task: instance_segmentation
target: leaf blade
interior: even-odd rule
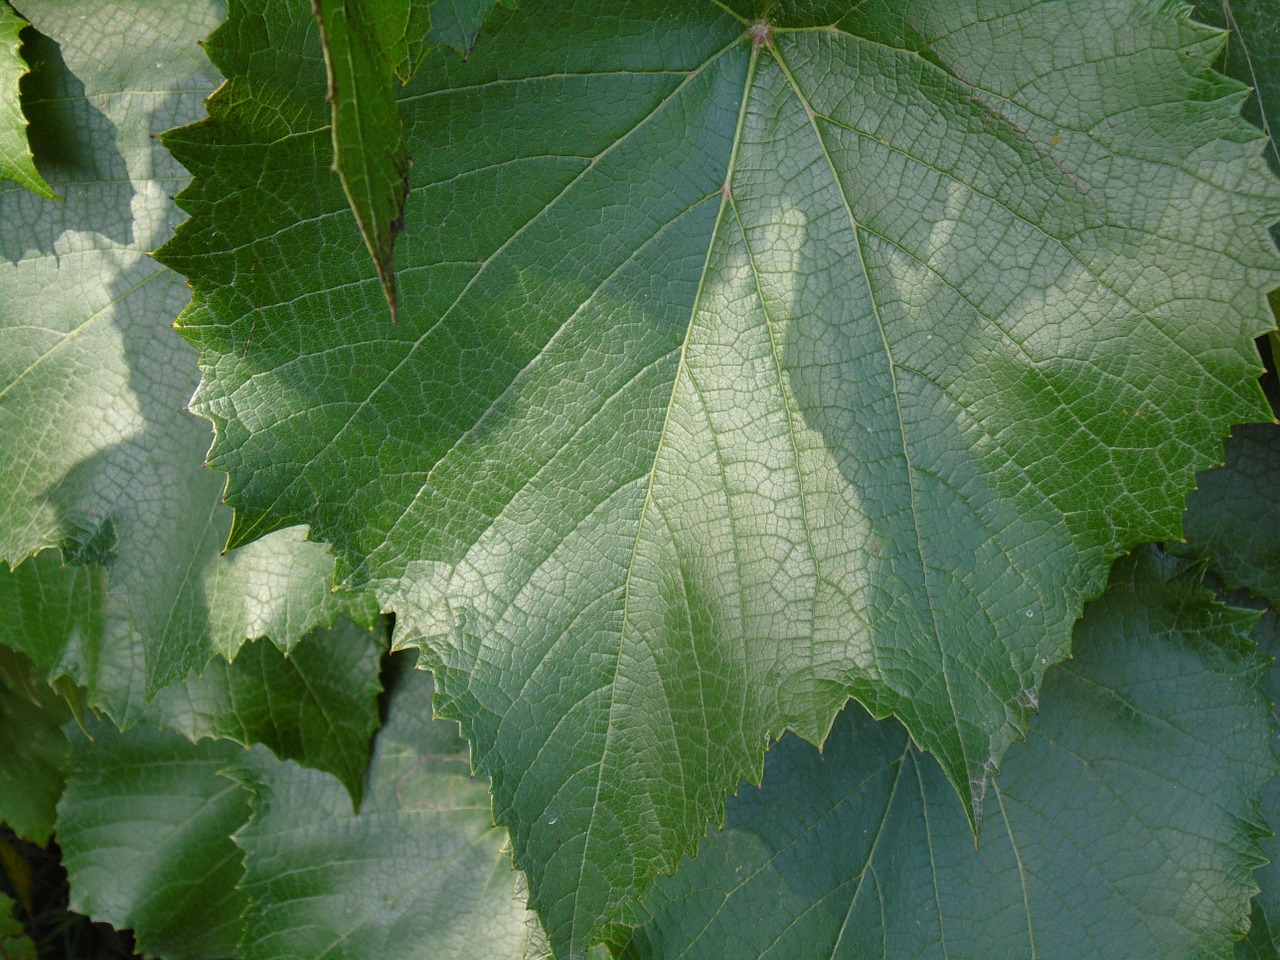
[[[416,165],[400,271],[403,330],[393,337],[362,324],[372,277],[357,270],[295,271],[296,289],[226,286],[236,264],[288,257],[306,230],[286,239],[253,226],[253,209],[305,209],[317,223],[332,218],[341,198],[299,186],[317,167],[313,117],[244,124],[238,104],[304,96],[319,63],[305,36],[291,32],[297,86],[254,84],[245,30],[214,46],[230,86],[206,124],[168,138],[198,177],[180,201],[194,216],[163,253],[198,291],[180,329],[200,348],[205,376],[195,406],[215,422],[214,465],[229,472],[237,542],[297,521],[334,543],[349,583],[370,584],[397,617],[400,645],[423,645],[438,676],[441,714],[461,720],[555,944],[577,956],[609,918],[694,844],[737,776],[758,777],[765,743],[789,727],[819,741],[847,696],[901,717],[942,759],[973,818],[1002,750],[1019,735],[1045,667],[1066,654],[1072,621],[1125,547],[1177,527],[1182,494],[1231,422],[1261,415],[1251,338],[1264,323],[1261,292],[1242,280],[1223,325],[1213,275],[1274,277],[1277,257],[1263,224],[1278,208],[1255,135],[1237,123],[1240,88],[1207,72],[1221,38],[1169,13],[1125,7],[1126,56],[1093,56],[1116,28],[1101,4],[1080,7],[1069,28],[1039,8],[1009,10],[994,58],[987,32],[958,5],[800,4],[780,7],[770,41],[725,10],[622,2],[607,31],[586,5],[548,12],[528,15],[499,13],[469,62],[433,56],[400,97]],[[842,91],[873,99],[901,129],[868,129]],[[248,360],[238,347],[254,324],[294,333]],[[1083,85],[1177,108],[1128,117],[1147,108],[1077,95]],[[1223,163],[1249,182],[1247,202],[1202,172]],[[1203,211],[1224,224],[1219,261],[1200,248]],[[1020,46],[1053,35],[1055,70],[1035,79],[1046,59]],[[362,358],[365,380],[332,376],[333,356]],[[1160,255],[1177,262],[1175,289],[1145,270]],[[257,158],[243,179],[229,159],[234,148]],[[1180,367],[1171,378],[1150,365],[1168,353]],[[290,182],[264,178],[272,163],[289,168]],[[270,408],[287,395],[304,418]],[[1134,237],[1112,228],[1123,209]]]

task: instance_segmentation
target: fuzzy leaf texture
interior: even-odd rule
[[[1126,546],[1174,534],[1194,472],[1219,461],[1228,424],[1265,417],[1252,338],[1270,325],[1264,293],[1280,279],[1270,225],[1280,218],[1280,185],[1267,173],[1260,134],[1238,115],[1245,87],[1210,70],[1224,37],[1155,0],[1076,2],[784,2],[757,24],[754,4],[582,0],[495,12],[467,60],[437,50],[397,96],[414,165],[396,262],[401,324],[390,329],[375,273],[332,173],[323,58],[305,4],[235,5],[205,50],[228,79],[203,122],[165,140],[196,178],[178,201],[193,217],[159,255],[196,289],[179,329],[200,349],[203,379],[192,407],[216,424],[210,464],[228,473],[234,545],[298,522],[335,546],[346,585],[371,588],[397,616],[398,644],[421,646],[437,675],[439,711],[461,722],[558,957],[574,960],[650,881],[691,851],[739,778],[759,779],[766,744],[789,729],[818,744],[850,695],[881,717],[894,714],[941,764],[975,828],[999,758],[1022,731],[1045,669],[1068,654],[1071,626]]]
[[[0,189],[0,450],[0,558],[14,566],[39,549],[58,546],[69,563],[109,568],[109,587],[103,583],[104,656],[82,644],[66,665],[120,724],[130,723],[157,688],[203,669],[215,652],[231,658],[244,640],[269,635],[284,650],[341,612],[368,624],[377,615],[368,598],[332,593],[333,559],[323,545],[305,542],[302,530],[284,531],[245,550],[221,556],[232,515],[220,502],[223,479],[200,465],[209,441],[208,427],[184,410],[196,382],[193,351],[168,328],[190,295],[181,279],[148,257],[180,218],[169,197],[186,182],[186,174],[151,135],[195,118],[218,80],[196,44],[221,20],[221,4],[126,0],[103,22],[98,3],[27,0],[22,11],[40,32],[27,44],[34,66],[27,87],[37,161],[67,202],[53,205],[7,183]],[[33,577],[50,596],[74,594],[83,573],[61,573],[50,559],[21,584],[0,573],[0,604],[27,589]],[[66,644],[67,636],[55,631],[42,645]]]
[[[763,789],[746,788],[731,802],[724,830],[704,841],[699,856],[656,884],[649,905],[653,915],[632,941],[627,957],[738,960],[982,957],[997,960],[1043,956],[1073,958],[1160,957],[1166,960],[1226,959],[1243,928],[1260,853],[1259,793],[1277,770],[1269,755],[1272,721],[1260,685],[1268,663],[1250,650],[1249,632],[1258,614],[1218,604],[1196,575],[1146,549],[1118,563],[1107,593],[1089,607],[1076,632],[1075,658],[1046,676],[1043,709],[1031,724],[1029,740],[1010,749],[992,794],[990,821],[978,850],[936,767],[913,746],[898,724],[874,722],[856,705],[841,716],[823,754],[791,737],[769,753]]]

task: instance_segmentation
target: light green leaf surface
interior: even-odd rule
[[[210,103],[211,120],[166,138],[197,178],[179,201],[194,216],[161,256],[192,279],[197,295],[180,328],[201,351],[204,376],[194,407],[216,424],[212,464],[229,472],[235,544],[297,522],[335,545],[350,586],[370,586],[438,672],[440,712],[461,721],[558,953],[575,960],[608,918],[693,847],[734,782],[759,777],[765,744],[789,728],[818,743],[850,694],[881,716],[895,714],[941,763],[976,823],[998,760],[1022,730],[1045,668],[1067,654],[1072,623],[1125,546],[1174,535],[1194,472],[1218,461],[1228,424],[1265,417],[1252,338],[1269,325],[1264,292],[1280,278],[1268,227],[1280,217],[1280,188],[1267,174],[1259,135],[1238,117],[1244,88],[1209,71],[1223,38],[1155,2],[995,3],[976,16],[963,2],[778,3],[766,28],[712,3],[579,1],[495,13],[469,61],[437,52],[398,95],[415,164],[398,257],[400,327],[381,318],[379,285],[332,174],[322,60],[305,6],[232,7],[230,23],[206,48],[230,81]]]
[[[725,828],[703,842],[699,856],[653,886],[651,920],[635,936],[628,957],[781,960],[785,958],[1073,958],[1159,957],[1163,960],[1229,958],[1253,892],[1252,868],[1259,862],[1259,793],[1276,772],[1268,705],[1259,688],[1268,663],[1251,652],[1248,636],[1258,614],[1218,604],[1193,574],[1145,549],[1119,562],[1107,593],[1089,607],[1075,634],[1074,658],[1046,675],[1042,710],[1031,724],[1028,743],[1010,748],[993,788],[987,827],[978,850],[944,780],[895,722],[874,722],[857,706],[845,711],[822,753],[791,737],[770,752],[762,789],[745,786],[729,805]]]
[[[408,671],[396,688],[386,726],[379,732],[367,793],[358,815],[353,816],[347,796],[333,779],[290,763],[278,764],[253,755],[237,775],[254,791],[253,818],[235,837],[244,852],[247,933],[239,954],[245,959],[324,957],[333,960],[451,960],[484,956],[485,960],[523,960],[541,938],[536,919],[524,906],[523,885],[510,863],[505,831],[492,825],[487,785],[471,776],[466,743],[458,736],[456,724],[430,719],[431,679],[425,672]]]
[[[69,747],[61,728],[71,717],[70,710],[58,695],[31,668],[30,661],[0,646],[0,823],[8,824],[18,836],[40,845],[47,843],[54,827],[55,807],[63,787]]]
[[[247,793],[217,772],[244,754],[244,749],[228,741],[205,741],[195,745],[180,735],[143,725],[122,735],[105,722],[88,725],[92,741],[78,729],[71,729],[72,759],[66,790],[58,808],[58,837],[71,888],[70,909],[134,931],[141,953],[176,960],[214,960],[235,955],[246,898],[234,887],[242,872],[240,853],[229,836],[249,815]]]
[[[145,666],[146,693],[204,667],[216,650],[229,657],[246,638],[269,635],[284,648],[342,611],[368,623],[376,613],[368,599],[331,594],[333,561],[322,544],[305,543],[302,530],[283,532],[255,548],[220,558],[232,517],[219,501],[224,478],[200,466],[209,440],[207,426],[183,411],[196,382],[193,351],[168,328],[190,295],[180,277],[156,265],[146,254],[165,238],[180,215],[169,200],[187,176],[151,135],[201,115],[201,99],[218,81],[196,44],[219,20],[222,7],[212,2],[173,4],[128,0],[103,19],[97,3],[28,0],[23,11],[44,35],[29,45],[37,57],[29,101],[45,171],[67,199],[55,207],[12,187],[0,191],[0,405],[0,555],[13,565],[40,548],[59,544],[70,561],[110,565],[109,613],[114,639],[145,638],[145,664],[98,664],[118,678]]]
[[[56,199],[56,195],[36,169],[27,140],[27,121],[23,115],[20,97],[20,80],[28,69],[21,52],[20,31],[28,25],[5,0],[0,0],[0,179],[11,180],[46,199]]]
[[[394,325],[398,314],[394,259],[395,240],[403,227],[403,208],[407,197],[410,160],[393,89],[395,75],[410,57],[409,47],[422,39],[406,35],[413,4],[410,0],[312,0],[319,25],[327,69],[335,172],[339,177],[377,271]]]
[[[7,960],[36,960],[35,944],[26,936],[23,928],[14,915],[15,902],[0,892],[0,956]]]
[[[1225,442],[1226,458],[1225,467],[1204,472],[1198,479],[1198,489],[1187,496],[1187,514],[1184,521],[1185,543],[1169,542],[1168,549],[1179,556],[1207,559],[1210,567],[1231,590],[1245,588],[1280,609],[1280,426],[1273,424],[1253,424],[1233,428],[1233,436]]]

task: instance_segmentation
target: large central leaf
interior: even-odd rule
[[[336,546],[350,584],[370,584],[437,671],[441,712],[462,722],[559,956],[574,957],[648,880],[690,850],[739,777],[759,778],[765,745],[788,728],[819,743],[848,696],[904,721],[916,742],[936,755],[976,824],[998,758],[1022,729],[1045,668],[1067,654],[1071,625],[1125,546],[1173,533],[1194,471],[1218,459],[1227,424],[1264,416],[1251,337],[1268,325],[1262,289],[1280,278],[1267,224],[1280,217],[1280,192],[1264,171],[1258,134],[1237,116],[1243,88],[1208,70],[1222,38],[1154,0],[1055,3],[779,2],[764,23],[746,3],[578,0],[495,14],[467,61],[438,50],[398,97],[413,163],[405,232],[396,249],[401,324],[389,326],[377,278],[334,176],[321,50],[305,4],[239,9],[205,49],[230,81],[210,104],[210,121],[168,137],[197,180],[179,201],[195,216],[163,254],[197,289],[181,329],[202,351],[205,379],[194,406],[218,427],[211,464],[230,473],[234,544],[301,521]]]

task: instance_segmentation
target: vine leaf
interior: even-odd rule
[[[0,0],[0,178],[14,181],[44,199],[58,199],[56,194],[36,169],[27,138],[27,121],[23,115],[19,89],[21,79],[28,69],[21,52],[20,31],[28,25],[5,0]]]
[[[390,696],[387,724],[379,731],[369,770],[369,788],[354,814],[347,790],[331,775],[276,759],[260,746],[247,750],[227,740],[190,741],[176,733],[144,725],[121,734],[108,724],[90,721],[87,734],[71,728],[72,758],[57,831],[70,877],[73,909],[136,931],[141,951],[178,960],[326,956],[341,960],[373,960],[389,956],[451,960],[474,957],[479,942],[484,956],[514,960],[550,960],[537,919],[525,906],[522,878],[511,867],[505,832],[491,823],[486,783],[472,776],[456,723],[432,720],[430,675],[407,668]]]
[[[1280,524],[1280,495],[1275,480],[1280,474],[1280,427],[1275,424],[1253,424],[1236,427],[1225,445],[1226,465],[1200,474],[1197,489],[1188,495],[1184,530],[1185,542],[1169,542],[1166,548],[1185,558],[1204,559],[1229,590],[1246,589],[1265,600],[1275,609],[1280,608],[1280,544],[1274,534]]]
[[[458,960],[478,954],[497,960],[518,960],[541,955],[536,946],[544,939],[535,916],[525,907],[522,878],[512,870],[505,831],[493,825],[486,784],[471,775],[466,743],[458,736],[456,724],[431,719],[432,678],[422,671],[407,670],[396,685],[386,726],[379,732],[366,797],[355,816],[338,784],[322,774],[250,754],[232,773],[253,792],[253,817],[234,837],[244,853],[246,871],[241,887],[248,899],[245,936],[239,955],[248,960],[312,956],[348,960],[399,957],[409,960]]]
[[[267,640],[245,645],[230,664],[218,656],[205,668],[161,689],[148,704],[143,681],[146,640],[110,612],[106,571],[96,567],[61,567],[55,552],[45,552],[0,579],[0,643],[27,656],[35,666],[33,676],[59,688],[69,681],[84,689],[87,705],[104,712],[122,729],[145,722],[181,732],[190,739],[227,738],[246,746],[261,742],[276,754],[336,775],[357,803],[361,794],[371,735],[378,725],[379,661],[385,644],[381,636],[341,619],[333,629],[317,629],[293,645],[288,657]]]
[[[818,744],[850,695],[881,717],[894,714],[941,764],[976,830],[999,757],[1022,732],[1045,669],[1065,657],[1083,602],[1103,590],[1110,561],[1135,543],[1173,537],[1195,472],[1217,462],[1229,424],[1266,417],[1252,338],[1270,325],[1264,292],[1280,278],[1270,224],[1280,218],[1280,187],[1267,171],[1260,134],[1238,116],[1244,87],[1210,70],[1224,36],[1153,3],[995,4],[834,0],[777,5],[766,25],[730,13],[735,4],[581,0],[494,13],[468,61],[437,50],[397,95],[414,164],[398,256],[399,327],[376,322],[381,290],[329,167],[324,64],[308,10],[281,3],[264,13],[237,6],[205,49],[229,81],[209,103],[210,119],[165,138],[196,179],[178,201],[193,217],[160,253],[196,290],[179,328],[200,350],[203,378],[192,407],[216,425],[210,464],[228,472],[234,545],[298,522],[335,546],[346,586],[371,588],[397,616],[398,644],[420,646],[437,677],[440,714],[461,721],[557,955],[575,960],[651,881],[691,851],[739,778],[759,779],[766,745],[789,729]]]
[[[37,955],[34,943],[26,935],[23,927],[13,914],[17,903],[0,891],[0,954],[8,960],[36,960]]]
[[[210,1],[176,4],[131,0],[115,5],[106,29],[97,2],[27,0],[22,11],[39,32],[26,44],[34,67],[27,86],[37,157],[66,202],[53,206],[8,183],[0,190],[0,414],[0,560],[15,566],[42,548],[59,547],[66,562],[109,568],[106,639],[124,660],[85,664],[111,691],[112,713],[121,723],[161,686],[202,670],[216,653],[230,658],[244,641],[267,634],[284,649],[342,612],[369,624],[378,613],[370,598],[333,593],[333,558],[323,544],[306,542],[302,529],[282,532],[249,549],[222,556],[232,512],[221,504],[222,477],[201,467],[209,441],[209,428],[184,410],[197,381],[194,353],[169,327],[190,296],[181,278],[148,257],[180,217],[169,198],[188,178],[151,134],[201,115],[201,96],[216,86],[216,75],[196,44],[221,20],[222,4]],[[37,586],[29,579],[0,586],[0,596]],[[58,563],[51,558],[35,578],[49,586]],[[66,644],[68,635],[54,631],[46,643]],[[136,663],[128,652],[139,643],[144,653]],[[119,31],[109,43],[102,30]]]
[[[822,957],[1021,958],[1064,951],[1077,958],[1159,956],[1172,960],[1230,956],[1232,940],[1243,932],[1260,856],[1259,792],[1276,774],[1269,707],[1259,688],[1268,663],[1252,651],[1249,635],[1258,613],[1224,606],[1188,571],[1147,549],[1119,562],[1106,595],[1089,606],[1076,631],[1073,660],[1051,669],[1044,683],[1044,707],[1031,724],[1027,744],[1011,747],[993,791],[988,827],[978,850],[938,771],[895,722],[874,722],[857,706],[843,713],[823,753],[791,737],[769,753],[763,789],[745,788],[730,803],[724,829],[703,842],[698,857],[654,885],[649,917],[625,955],[632,958],[663,957],[770,960]]]
[[[135,932],[141,953],[180,960],[214,960],[235,955],[246,900],[235,885],[243,871],[239,854],[229,835],[249,816],[248,794],[218,773],[245,751],[231,741],[204,741],[195,745],[180,735],[145,725],[121,734],[108,723],[90,720],[85,731],[69,726],[72,749],[66,789],[58,806],[58,838],[71,889],[70,909]]]

